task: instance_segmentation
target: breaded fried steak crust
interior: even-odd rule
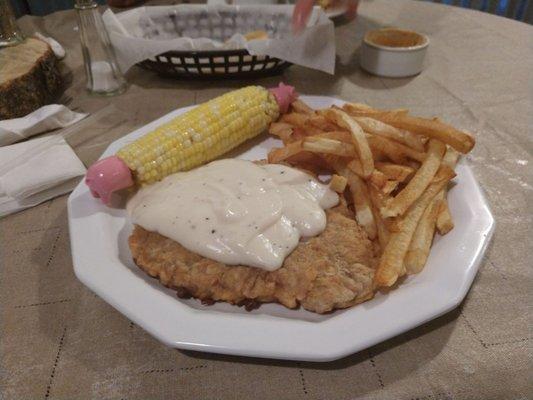
[[[340,308],[346,308],[369,299],[373,296],[372,283],[376,261],[372,245],[365,233],[355,221],[334,210],[327,211],[328,219],[327,226],[323,233],[300,244],[286,259],[282,267],[274,271],[267,271],[257,268],[242,266],[230,266],[205,258],[186,249],[178,243],[157,233],[150,232],[136,225],[132,234],[129,238],[129,244],[135,263],[150,276],[158,278],[163,285],[177,290],[180,297],[192,296],[207,302],[224,301],[234,304],[251,306],[258,303],[271,302],[278,302],[289,308],[295,308],[301,305],[306,309],[318,313],[323,313]]]

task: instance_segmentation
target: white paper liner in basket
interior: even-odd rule
[[[109,10],[104,13],[103,18],[115,50],[120,68],[125,72],[132,66],[137,63],[168,51],[245,49],[252,55],[267,55],[332,74],[335,67],[335,44],[333,24],[319,7],[315,7],[307,27],[301,34],[294,36],[290,29],[290,22],[293,6],[286,5],[258,6],[218,6],[196,5],[179,5],[175,6],[164,6],[142,7],[116,14]],[[261,29],[268,33],[269,39],[254,40],[246,41],[243,34]]]

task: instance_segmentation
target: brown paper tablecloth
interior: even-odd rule
[[[445,120],[476,133],[477,146],[468,158],[488,198],[497,221],[496,233],[468,297],[459,308],[408,333],[341,360],[324,364],[285,362],[177,351],[163,346],[83,286],[73,274],[69,245],[65,196],[0,220],[0,332],[0,398],[5,399],[202,399],[429,399],[533,399],[531,372],[532,235],[533,231],[532,115],[531,84],[533,65],[532,26],[473,11],[421,2],[375,0],[363,2],[357,22],[337,26],[338,67],[335,77],[299,67],[291,67],[282,78],[306,94],[332,95],[381,107],[409,107],[415,115],[439,115]],[[25,17],[19,22],[27,33],[36,29],[59,40],[67,49],[66,65],[73,74],[73,81],[66,93],[72,108],[92,113],[112,104],[111,112],[96,118],[69,141],[86,165],[94,161],[111,141],[176,108],[200,102],[249,82],[235,81],[208,83],[166,80],[134,67],[127,76],[131,86],[124,95],[110,99],[90,97],[84,91],[84,77],[74,11],[65,11],[42,18]],[[425,71],[417,77],[406,79],[383,79],[363,73],[357,66],[357,49],[364,30],[385,25],[401,26],[429,34],[431,41]],[[280,79],[276,77],[254,81],[269,87]]]

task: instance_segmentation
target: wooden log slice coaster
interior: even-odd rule
[[[45,42],[34,38],[28,38],[21,44],[0,49],[0,120],[22,117],[44,105],[54,102],[61,92],[63,87],[63,81],[58,66],[58,61],[49,45]]]

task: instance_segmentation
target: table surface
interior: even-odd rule
[[[532,26],[473,11],[422,2],[376,0],[362,3],[357,21],[336,26],[338,63],[335,77],[294,65],[281,78],[306,94],[329,95],[386,108],[405,107],[422,116],[438,115],[453,124],[474,132],[478,145],[467,158],[486,193],[497,222],[496,231],[478,275],[465,301],[455,310],[405,334],[338,361],[324,364],[286,362],[177,351],[163,346],[83,286],[74,276],[70,256],[65,195],[0,220],[0,332],[0,399],[62,399],[85,398],[128,399],[164,398],[263,399],[524,399],[533,397],[533,388],[526,372],[531,366],[531,311],[532,265],[530,255],[533,222],[532,121],[531,76],[533,57],[531,46]],[[38,30],[59,40],[67,48],[66,69],[72,72],[72,82],[66,93],[71,108],[93,113],[111,105],[107,112],[99,112],[69,141],[84,163],[91,164],[112,141],[174,109],[205,101],[230,89],[252,82],[234,81],[207,83],[164,79],[135,67],[126,75],[131,86],[125,94],[112,98],[90,97],[84,90],[84,75],[74,11],[65,11],[42,18],[25,16],[19,22],[26,33]],[[384,79],[368,75],[358,68],[357,56],[361,35],[370,28],[395,25],[426,33],[431,39],[425,70],[417,77],[405,79]],[[280,80],[280,76],[253,81],[269,87]]]

